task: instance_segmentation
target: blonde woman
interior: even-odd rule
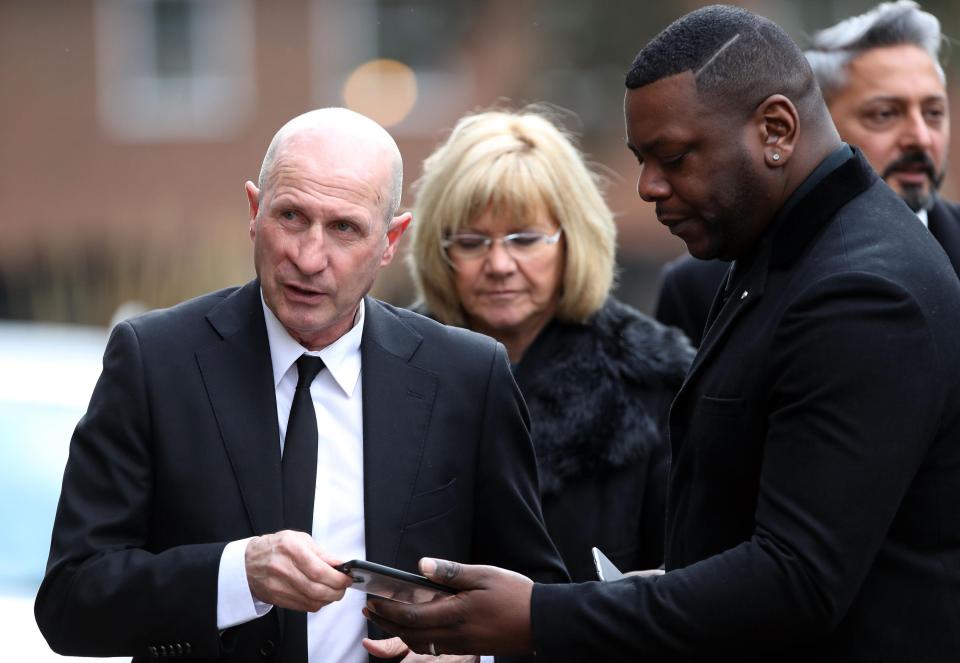
[[[546,523],[574,581],[596,579],[589,551],[596,544],[622,569],[645,569],[662,562],[665,489],[669,458],[666,413],[694,352],[684,336],[612,298],[616,233],[612,215],[601,195],[597,179],[570,138],[542,110],[531,108],[515,112],[499,110],[462,117],[446,141],[426,161],[417,188],[409,265],[420,297],[417,307],[438,320],[490,335],[504,344],[514,368],[514,374],[530,410]]]

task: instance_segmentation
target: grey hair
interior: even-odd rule
[[[832,95],[847,83],[847,65],[864,52],[877,48],[905,45],[914,45],[926,51],[933,61],[941,81],[945,83],[945,74],[939,59],[941,45],[944,41],[938,19],[933,15],[920,9],[919,5],[911,0],[899,0],[895,2],[884,2],[866,13],[848,18],[831,27],[819,31],[812,36],[811,48],[804,53],[809,62],[825,98],[829,101]]]

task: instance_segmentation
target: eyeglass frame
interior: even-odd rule
[[[523,260],[523,257],[519,257],[511,252],[509,247],[512,240],[522,235],[540,235],[544,246],[556,245],[563,233],[563,228],[559,226],[554,233],[550,234],[538,231],[525,230],[507,234],[500,237],[494,237],[480,233],[460,233],[442,238],[441,241],[444,257],[453,264],[454,259],[449,253],[449,249],[454,243],[454,238],[460,236],[469,236],[483,239],[483,252],[471,257],[462,257],[462,259],[469,260],[486,259],[496,242],[502,243],[506,252],[514,259]]]

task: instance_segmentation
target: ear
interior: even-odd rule
[[[244,186],[248,201],[249,211],[249,232],[251,239],[255,239],[256,229],[256,220],[259,210],[259,198],[260,192],[257,186],[252,181],[247,181]]]
[[[764,163],[770,168],[779,168],[784,166],[790,159],[795,149],[797,141],[799,124],[799,117],[795,106],[788,98],[780,94],[775,94],[765,99],[757,108],[754,114],[755,122],[762,145]]]
[[[408,212],[392,218],[388,224],[387,233],[386,233],[388,244],[381,260],[380,266],[385,266],[391,262],[396,252],[398,245],[398,241],[409,225],[412,220],[412,212]]]

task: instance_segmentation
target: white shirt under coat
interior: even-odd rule
[[[318,351],[308,351],[292,338],[265,303],[263,308],[272,362],[280,436],[278,450],[281,455],[298,374],[295,361],[304,353],[321,357],[326,367],[316,377],[310,388],[318,426],[318,458],[312,537],[325,552],[344,560],[365,559],[363,468],[362,390],[360,345],[364,323],[364,304],[362,300],[353,327],[334,343]],[[365,603],[365,593],[348,589],[342,599],[307,615],[308,662],[367,663],[367,653],[361,646],[361,639],[366,636],[366,625],[361,610]],[[228,543],[221,558],[218,587],[217,624],[220,630],[264,616],[273,606],[254,600],[247,581],[244,556],[248,539]]]

